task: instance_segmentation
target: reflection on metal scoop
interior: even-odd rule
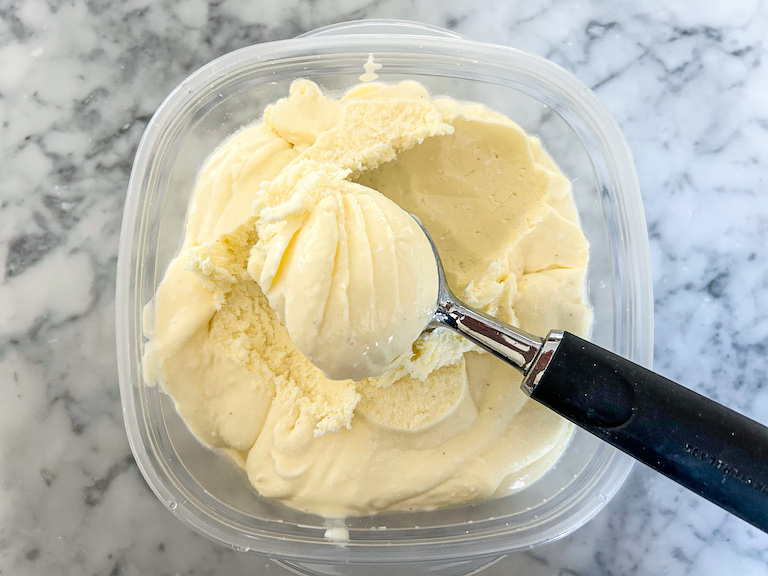
[[[545,339],[532,335],[472,308],[457,300],[448,287],[437,248],[420,220],[414,216],[429,240],[437,263],[439,286],[435,312],[429,327],[447,326],[519,370],[523,375],[522,387],[526,394],[574,423],[691,490],[768,533],[768,428],[632,362],[568,332],[551,330]]]
[[[456,298],[448,286],[441,260],[435,244],[427,230],[419,219],[412,215],[428,238],[436,260],[439,286],[436,308],[430,327],[447,326],[519,370],[524,375],[523,388],[530,395],[536,378],[546,367],[545,360],[550,359],[562,337],[563,332],[553,331],[544,339],[526,332],[490,316],[465,304]],[[535,362],[541,355],[540,362]]]

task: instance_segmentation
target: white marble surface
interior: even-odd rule
[[[625,132],[636,161],[650,231],[655,295],[655,369],[768,424],[768,6],[764,1],[659,3],[550,1],[540,4],[517,1],[471,2],[317,1],[11,0],[0,7],[0,261],[3,265],[0,289],[0,574],[284,574],[267,560],[218,547],[182,526],[151,494],[135,466],[124,433],[117,388],[114,334],[114,274],[123,200],[135,148],[148,119],[167,93],[192,70],[221,54],[252,43],[291,36],[336,21],[367,17],[410,18],[452,28],[470,37],[526,49],[554,60],[595,88]],[[486,573],[542,575],[768,575],[768,537],[638,465],[620,493],[596,519],[566,539],[504,560]]]

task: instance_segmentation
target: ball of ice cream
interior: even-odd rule
[[[400,355],[407,352],[431,319],[437,300],[438,285],[436,264],[430,244],[420,227],[410,215],[384,196],[358,184],[343,181],[341,189],[322,198],[305,218],[298,222],[290,222],[252,255],[248,271],[259,283],[297,348],[330,379],[360,379],[382,375]]]

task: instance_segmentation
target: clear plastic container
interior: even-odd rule
[[[558,463],[533,485],[511,496],[455,508],[347,519],[351,541],[342,546],[323,537],[327,527],[322,518],[293,510],[256,495],[241,472],[224,457],[201,445],[185,426],[169,397],[142,379],[142,309],[152,298],[166,268],[180,247],[185,217],[196,174],[205,157],[228,135],[259,117],[266,105],[287,94],[290,83],[301,76],[339,93],[357,83],[369,53],[381,64],[380,81],[418,80],[434,95],[481,102],[503,113],[540,139],[573,184],[574,196],[591,249],[588,277],[589,297],[594,309],[593,341],[648,367],[652,352],[652,299],[647,235],[639,190],[629,150],[618,126],[592,92],[569,73],[542,58],[513,49],[470,41],[448,31],[407,22],[363,21],[328,27],[295,39],[252,46],[221,57],[195,72],[170,94],[151,119],[138,149],[128,189],[119,251],[116,310],[120,389],[128,438],[137,463],[152,490],[180,520],[203,535],[235,549],[269,555],[300,573],[395,573],[399,566],[422,563],[409,569],[439,574],[466,574],[511,551],[530,548],[565,536],[592,518],[616,492],[632,467],[630,459],[578,429]]]

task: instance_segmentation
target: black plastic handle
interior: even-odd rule
[[[533,390],[531,397],[578,425],[661,473],[762,530],[768,532],[768,428],[678,384],[576,336],[566,332],[546,369]]]

